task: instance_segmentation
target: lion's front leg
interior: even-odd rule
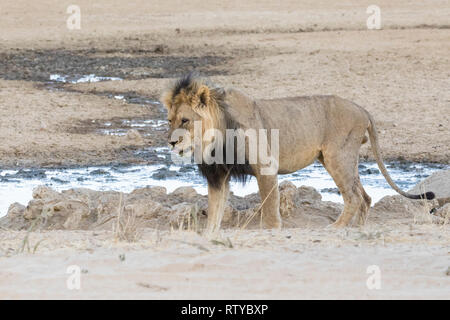
[[[261,211],[262,220],[264,228],[281,228],[282,222],[279,210],[279,201],[278,179],[277,175],[261,175],[256,177],[258,183],[262,206]]]
[[[218,232],[220,228],[221,223],[225,208],[229,193],[229,179],[225,179],[220,183],[219,187],[215,187],[208,183],[208,213],[207,224],[205,232],[205,236],[211,236]]]

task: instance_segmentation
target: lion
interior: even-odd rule
[[[279,129],[277,170],[271,174],[261,174],[263,166],[260,156],[252,164],[248,159],[251,146],[247,136],[245,140],[245,161],[240,163],[225,163],[221,162],[209,163],[202,162],[198,164],[199,172],[206,178],[208,185],[208,211],[206,233],[210,234],[219,231],[229,192],[229,184],[231,177],[244,182],[250,176],[256,177],[262,204],[260,210],[263,228],[281,228],[282,223],[279,208],[278,174],[287,174],[295,172],[319,160],[332,177],[344,200],[344,209],[331,227],[344,227],[353,222],[360,225],[365,223],[371,203],[371,199],[362,186],[358,172],[359,152],[361,145],[367,141],[367,131],[378,167],[390,186],[398,193],[410,199],[434,199],[433,192],[418,195],[410,194],[403,191],[393,182],[384,165],[380,152],[374,119],[365,109],[350,101],[333,95],[302,96],[273,99],[253,99],[238,89],[232,88],[222,88],[196,76],[190,74],[183,77],[169,87],[163,94],[161,101],[167,109],[169,126],[169,144],[175,152],[181,155],[187,149],[194,150],[200,146],[194,139],[194,122],[202,123],[202,133],[209,129],[213,129],[222,134],[226,129],[239,129],[246,130],[251,128],[271,130]],[[185,130],[190,135],[173,138],[173,133],[180,129]],[[214,143],[214,137],[209,137],[208,142]],[[267,132],[267,140],[272,139]]]

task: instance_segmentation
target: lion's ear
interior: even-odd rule
[[[172,105],[172,97],[173,95],[171,91],[170,90],[163,93],[160,99],[160,103],[161,101],[164,106],[165,106],[167,110],[171,110],[170,109]]]
[[[197,93],[196,95],[199,100],[200,103],[205,106],[208,106],[210,102],[211,94],[209,88],[205,85],[201,85],[197,91]]]

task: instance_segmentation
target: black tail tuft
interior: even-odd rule
[[[414,199],[422,199],[431,200],[435,198],[435,194],[432,192],[427,192],[423,194],[410,196],[409,198]]]
[[[433,200],[435,198],[435,194],[432,192],[426,192],[425,194],[425,198],[428,200]]]

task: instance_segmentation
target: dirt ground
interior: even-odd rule
[[[294,1],[272,2],[268,1],[228,2],[200,0],[186,3],[176,1],[78,2],[81,12],[81,30],[69,30],[66,25],[68,1],[2,1],[0,25],[0,113],[0,167],[54,166],[119,162],[152,162],[136,155],[136,148],[166,145],[164,133],[147,132],[141,142],[98,133],[103,120],[143,117],[162,120],[165,116],[157,105],[113,99],[114,95],[128,95],[157,100],[168,81],[194,69],[222,85],[239,87],[256,98],[273,98],[298,95],[335,94],[352,100],[369,110],[376,119],[385,158],[450,163],[450,91],[449,62],[450,40],[449,21],[450,7],[446,1],[412,3],[408,1],[377,1],[381,11],[382,30],[367,30],[366,24],[368,3],[357,2],[307,1],[300,4]],[[121,77],[123,81],[74,84],[48,83],[51,74],[78,76],[93,74],[100,76]],[[365,146],[361,156],[373,158]],[[91,121],[87,131],[85,121]]]
[[[373,2],[320,0],[296,1],[145,1],[77,0],[81,13],[81,30],[69,30],[66,25],[68,7],[73,1],[2,0],[0,13],[0,168],[75,166],[93,164],[155,163],[159,158],[148,155],[145,150],[166,145],[165,131],[150,128],[136,132],[125,123],[137,119],[164,120],[165,114],[157,100],[168,82],[193,69],[222,85],[241,88],[257,99],[316,94],[335,94],[354,101],[368,110],[375,117],[384,159],[450,163],[450,4],[445,0],[412,2],[380,0],[375,3],[381,8],[382,30],[366,30],[367,8]],[[419,223],[412,217],[399,221],[391,221],[395,216],[389,215],[365,227],[336,230],[303,226],[276,231],[227,229],[214,242],[189,231],[143,229],[142,239],[132,243],[118,241],[110,230],[58,230],[31,232],[0,229],[0,299],[37,298],[144,298],[167,299],[171,298],[292,299],[306,298],[359,299],[449,299],[449,224]],[[91,74],[106,77],[118,77],[124,80],[74,84],[49,81],[53,73],[76,78]],[[373,265],[380,267],[381,289],[371,291],[367,286],[367,268]],[[70,264],[81,269],[81,290],[69,290],[66,283]],[[360,153],[363,158],[373,159],[366,145]],[[120,130],[124,135],[110,135],[106,130]]]
[[[450,240],[448,231],[429,225],[389,225],[381,227],[342,231],[317,230],[305,228],[276,231],[248,230],[227,230],[223,232],[221,241],[212,242],[194,233],[185,231],[163,232],[147,229],[139,242],[130,244],[115,241],[113,233],[105,231],[52,231],[29,234],[31,250],[37,245],[36,253],[18,254],[8,258],[1,258],[0,279],[0,298],[5,299],[48,299],[52,298],[65,299],[448,299],[450,280],[448,244]],[[10,246],[14,250],[21,247],[26,232],[11,232],[1,237],[2,247]],[[71,275],[67,268],[76,265],[80,276],[80,289],[68,289],[67,282]],[[366,283],[373,274],[369,266],[379,266],[380,289],[375,289]]]

